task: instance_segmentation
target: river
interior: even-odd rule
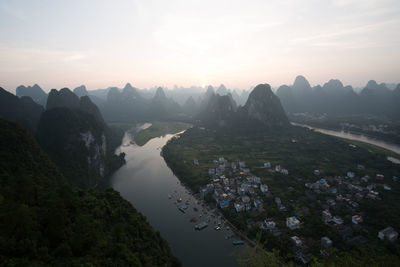
[[[308,125],[296,123],[292,122],[291,124],[295,126],[298,126],[307,128],[324,134],[343,138],[351,140],[359,141],[371,144],[394,152],[400,155],[400,146],[396,144],[383,141],[360,134],[356,134],[343,131],[331,130],[321,128],[313,127]],[[394,162],[392,163],[400,164],[400,159],[392,157],[387,157],[389,161]]]
[[[182,262],[184,266],[237,266],[236,255],[243,249],[232,245],[233,238],[225,239],[232,232],[224,227],[217,232],[214,228],[215,219],[211,217],[210,212],[204,213],[204,209],[179,181],[166,164],[160,153],[162,148],[174,135],[169,134],[161,137],[152,139],[142,147],[130,143],[132,134],[126,133],[122,145],[117,152],[125,152],[126,164],[112,175],[112,187],[116,190],[147,218],[149,222],[169,243],[173,252]],[[189,199],[188,209],[184,213],[179,211],[175,203],[179,197],[183,199],[182,205]],[[195,230],[194,226],[210,217],[209,226],[201,231]],[[194,223],[189,220],[194,217],[200,220]],[[149,127],[148,123],[140,128]],[[195,206],[199,211],[194,211]]]

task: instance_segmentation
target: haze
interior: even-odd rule
[[[11,1],[3,0],[0,4],[0,79],[4,88],[13,91],[17,85],[38,83],[45,89],[67,87],[73,88],[84,83],[90,90],[110,86],[123,86],[127,81],[138,87],[150,87],[157,85],[171,87],[175,84],[186,86],[223,83],[232,88],[248,88],[259,83],[268,82],[274,86],[292,83],[295,76],[299,74],[305,75],[312,84],[324,83],[331,78],[341,79],[343,83],[363,87],[369,79],[374,79],[380,82],[399,82],[400,70],[400,2],[396,0],[270,1],[132,1],[43,1]]]

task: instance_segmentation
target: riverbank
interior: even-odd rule
[[[113,175],[111,183],[113,188],[136,207],[148,220],[153,227],[159,231],[161,236],[168,241],[174,254],[181,260],[184,266],[237,266],[238,264],[234,255],[242,250],[244,246],[233,246],[232,239],[225,239],[232,232],[224,227],[217,232],[212,226],[200,231],[194,229],[195,224],[189,221],[194,217],[201,222],[205,217],[200,206],[195,203],[193,196],[180,182],[168,167],[160,155],[161,149],[174,135],[170,134],[152,139],[142,146],[134,145],[131,134],[125,134],[123,145],[118,149],[126,154],[126,164]],[[178,196],[185,201],[191,198],[189,207],[183,214],[174,203]],[[169,194],[174,195],[171,199],[167,198]],[[193,208],[198,207],[197,213]]]
[[[321,133],[328,135],[334,136],[346,141],[346,142],[366,148],[367,150],[371,150],[380,153],[385,154],[388,158],[400,159],[400,145],[395,144],[384,141],[374,138],[359,134],[341,131],[327,129],[314,127],[306,124],[301,124],[292,122],[292,125],[301,127],[305,128]]]
[[[153,138],[161,136],[168,134],[174,134],[185,130],[189,128],[190,124],[179,122],[154,122],[151,126],[145,129],[140,130],[136,135],[135,133],[134,139],[137,145],[142,146],[146,144],[147,142]]]
[[[386,141],[375,138],[377,137],[367,135],[362,133],[346,131],[334,129],[325,128],[321,128],[306,124],[297,123],[295,122],[291,122],[292,125],[307,128],[324,134],[333,136],[349,140],[357,141],[365,143],[379,147],[388,150],[397,154],[396,156],[400,156],[400,145]]]

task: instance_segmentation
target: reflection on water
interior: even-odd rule
[[[400,164],[400,159],[395,158],[390,156],[388,156],[387,159],[393,163],[398,164]]]
[[[231,254],[235,251],[241,249],[232,245],[233,239],[226,239],[231,232],[224,227],[219,231],[214,230],[214,222],[219,220],[211,216],[210,212],[204,209],[178,180],[167,166],[160,154],[162,148],[173,135],[169,134],[162,137],[152,139],[142,147],[130,143],[132,134],[125,134],[123,145],[118,149],[126,154],[126,164],[115,173],[112,178],[112,187],[135,206],[142,214],[146,216],[151,225],[160,232],[162,236],[168,241],[174,254],[178,256],[185,266],[237,266],[235,257]],[[179,212],[176,202],[178,198],[182,198],[182,205],[188,200],[188,207],[185,213]],[[194,229],[194,224],[209,220],[209,226],[200,232]],[[190,222],[193,217],[199,219],[196,223]]]
[[[394,152],[398,154],[400,154],[400,146],[395,144],[383,141],[373,138],[368,137],[364,135],[360,135],[342,131],[329,130],[310,126],[305,124],[293,123],[292,121],[292,125],[299,126],[314,130],[314,131],[329,135],[343,138],[351,140],[359,141],[375,145],[379,147],[387,149]]]

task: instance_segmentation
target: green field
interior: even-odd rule
[[[190,124],[179,122],[155,122],[148,128],[140,131],[136,134],[134,138],[137,145],[142,146],[146,144],[147,142],[153,138],[165,135],[166,134],[174,134],[185,130],[189,128]]]

